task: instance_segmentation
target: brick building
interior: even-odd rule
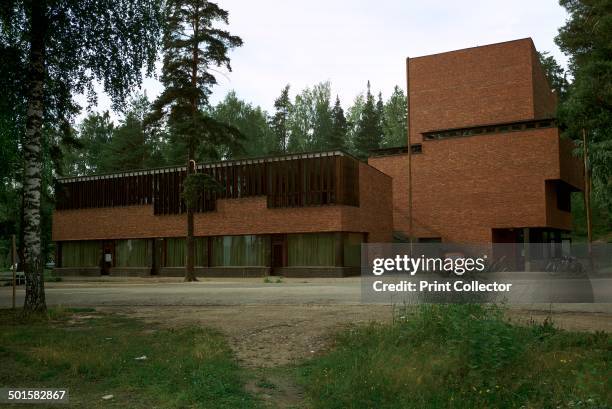
[[[194,221],[197,240],[196,269],[200,275],[344,275],[358,273],[361,242],[388,242],[395,240],[443,241],[469,243],[514,243],[560,241],[562,234],[571,230],[570,193],[582,189],[581,163],[571,155],[572,142],[561,139],[553,118],[557,98],[550,89],[531,39],[520,40],[407,59],[408,121],[410,147],[378,150],[364,163],[340,151],[222,162],[198,166],[198,170],[213,175],[224,189],[203,195]],[[66,274],[183,274],[185,219],[179,194],[184,168],[163,168],[107,175],[63,179],[53,220],[53,238],[58,244],[58,270]]]

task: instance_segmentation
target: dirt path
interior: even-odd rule
[[[373,321],[386,322],[392,320],[392,307],[387,305],[240,305],[242,306],[162,307],[102,307],[98,309],[122,313],[164,326],[175,326],[197,324],[217,329],[226,335],[240,363],[245,367],[258,368],[276,367],[294,363],[325,351],[329,346],[334,334],[351,325],[357,325]],[[521,323],[540,322],[550,315],[555,325],[563,329],[583,331],[603,331],[612,332],[612,313],[574,312],[552,312],[517,309],[507,310],[507,315],[510,320]]]
[[[350,325],[370,322],[392,320],[392,310],[390,306],[368,305],[245,305],[239,306],[205,307],[130,307],[126,308],[104,307],[98,309],[105,311],[119,312],[164,326],[176,326],[196,324],[218,329],[225,334],[241,365],[253,368],[277,367],[297,362],[326,350],[335,333]]]
[[[284,409],[303,407],[303,390],[293,383],[290,376],[283,376],[281,367],[297,363],[328,350],[336,333],[350,326],[373,322],[388,322],[392,320],[392,306],[384,305],[241,305],[237,306],[210,306],[187,307],[183,306],[145,307],[100,307],[100,311],[116,312],[143,319],[153,324],[171,327],[196,324],[217,329],[225,334],[240,364],[254,372],[257,376],[246,384],[246,389],[260,397],[267,407]],[[514,309],[507,311],[507,318],[514,322],[522,323],[543,322],[549,315],[557,327],[570,330],[612,332],[612,314],[587,312],[552,312]]]

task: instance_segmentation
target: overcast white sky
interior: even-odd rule
[[[333,96],[338,94],[345,110],[370,79],[374,92],[381,90],[385,99],[396,84],[405,89],[405,58],[527,37],[531,37],[539,51],[550,51],[564,67],[567,61],[553,41],[559,27],[564,24],[567,14],[556,0],[430,0],[307,0],[218,0],[219,5],[230,12],[229,32],[243,37],[244,45],[231,53],[233,71],[226,76],[218,76],[219,85],[213,89],[212,103],[222,99],[229,90],[234,89],[241,98],[272,112],[273,102],[285,84],[291,84],[293,97],[297,91],[322,81],[331,80]],[[158,81],[148,78],[142,85],[150,99],[154,99],[162,89]],[[109,99],[101,95],[96,110],[109,109]]]

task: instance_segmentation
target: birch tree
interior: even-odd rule
[[[75,94],[87,93],[91,103],[95,102],[94,81],[99,81],[118,109],[131,89],[141,85],[143,65],[150,74],[153,69],[161,24],[160,13],[160,0],[4,0],[0,9],[0,46],[3,61],[7,58],[6,49],[15,52],[13,64],[25,73],[23,96],[26,105],[22,139],[23,171],[23,234],[24,256],[23,265],[26,276],[26,292],[23,313],[46,310],[43,276],[41,237],[42,151],[47,142],[45,128],[56,128],[66,134],[70,128],[69,123],[80,108],[73,100]]]

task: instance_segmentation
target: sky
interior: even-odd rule
[[[532,38],[538,51],[549,51],[561,65],[566,66],[567,59],[553,42],[559,27],[565,23],[568,15],[556,0],[430,0],[307,0],[217,0],[218,4],[229,12],[229,31],[243,39],[244,45],[230,52],[232,71],[217,75],[219,83],[213,90],[211,104],[219,101],[231,90],[235,90],[239,98],[272,112],[274,100],[286,84],[291,84],[291,97],[304,88],[326,80],[331,82],[333,98],[338,95],[345,110],[357,95],[365,90],[367,81],[371,82],[373,92],[382,91],[384,99],[389,96],[396,84],[405,89],[405,58],[419,56],[528,37]],[[152,100],[161,92],[162,86],[155,78],[148,78],[143,83],[142,91]],[[91,109],[98,111],[110,110],[110,100],[100,92],[97,106]],[[76,100],[85,106],[85,97],[79,96]],[[119,119],[121,114],[114,114],[112,118]],[[85,109],[77,120],[86,114]]]

